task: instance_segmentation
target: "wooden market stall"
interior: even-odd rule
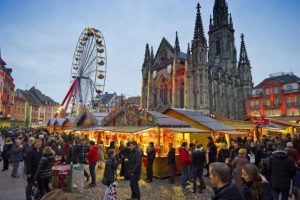
[[[221,146],[221,143],[226,142],[229,148],[230,143],[230,139],[231,140],[237,137],[245,137],[249,134],[246,132],[239,132],[235,130],[235,129],[216,120],[206,115],[200,113],[194,110],[184,109],[172,108],[170,108],[163,112],[163,113],[167,115],[186,122],[190,124],[193,127],[212,132],[212,135],[215,143],[218,148],[222,147]],[[205,138],[201,138],[200,142],[206,147],[208,140]]]
[[[232,128],[242,134],[242,135],[245,134],[255,139],[256,141],[258,138],[257,129],[257,125],[251,123],[246,121],[233,120],[229,120],[221,119],[217,121],[219,121],[224,124]]]
[[[135,140],[144,154],[144,160],[149,142],[154,142],[156,150],[156,158],[153,167],[153,175],[156,177],[161,178],[169,176],[169,172],[167,162],[168,144],[171,143],[176,150],[176,163],[178,172],[182,171],[178,161],[178,150],[180,147],[182,142],[189,142],[195,138],[203,139],[212,134],[210,131],[195,128],[191,128],[189,124],[166,115],[156,112],[142,109],[135,105],[130,105],[124,110],[104,119],[104,127],[97,127],[101,130],[104,130],[105,140],[105,144],[108,145],[110,140],[114,140],[118,146],[121,141],[126,141]],[[141,171],[145,172],[146,170],[144,164]]]

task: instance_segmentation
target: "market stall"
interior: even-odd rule
[[[212,132],[212,135],[215,143],[219,150],[220,146],[224,141],[229,147],[230,143],[230,140],[234,135],[238,135],[242,136],[247,134],[242,134],[238,133],[235,129],[220,122],[206,115],[200,113],[194,110],[184,109],[172,108],[168,108],[164,113],[164,114],[186,122],[190,124],[193,127]],[[202,138],[201,142],[205,148],[208,142],[206,138]]]
[[[171,143],[176,150],[176,164],[179,173],[181,169],[178,160],[178,150],[182,142],[189,142],[195,139],[198,139],[204,141],[208,135],[212,135],[210,131],[203,130],[195,128],[191,128],[189,124],[166,115],[160,113],[139,108],[138,106],[132,105],[121,112],[119,112],[113,116],[108,116],[104,121],[104,127],[98,127],[97,129],[105,131],[105,144],[108,145],[111,140],[117,141],[116,142],[117,147],[122,140],[125,141],[135,140],[144,154],[144,160],[149,142],[154,142],[156,150],[156,158],[153,167],[153,175],[156,177],[161,178],[169,176],[169,172],[167,162],[168,144]],[[144,164],[141,171],[146,172],[145,165]]]

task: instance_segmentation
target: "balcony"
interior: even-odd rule
[[[293,93],[300,92],[300,89],[291,89],[287,90],[288,89],[284,90],[283,89],[283,93],[287,94],[288,93]]]
[[[297,102],[288,102],[286,103],[287,107],[299,107],[299,103]]]

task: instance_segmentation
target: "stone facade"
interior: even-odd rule
[[[200,5],[198,2],[197,9],[194,36],[191,42],[191,48],[188,43],[187,53],[181,52],[177,31],[174,48],[164,37],[162,40],[155,56],[151,47],[151,53],[148,43],[146,46],[145,57],[142,69],[142,85],[141,106],[150,110],[162,111],[169,107],[178,108],[194,109],[204,114],[211,114],[216,116],[237,119],[242,118],[246,113],[246,98],[251,92],[253,86],[252,79],[250,62],[248,58],[243,35],[241,37],[241,48],[239,61],[237,63],[237,53],[235,45],[234,30],[231,14],[228,14],[228,6],[225,0],[216,0],[213,9],[213,19],[211,16],[208,35],[209,37],[209,46],[204,34],[200,10]]]

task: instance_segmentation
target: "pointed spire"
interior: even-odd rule
[[[153,64],[154,60],[153,46],[151,46],[151,50],[150,57],[151,64]]]
[[[176,30],[175,46],[174,48],[177,53],[181,52],[180,51],[180,46],[179,45],[178,34]]]
[[[212,16],[210,14],[210,22],[209,27],[212,27]]]
[[[214,26],[223,25],[228,25],[228,6],[226,2],[226,0],[215,0],[213,11],[213,14]]]
[[[230,25],[233,25],[232,17],[230,13],[229,17],[230,15],[230,19],[229,22],[230,20]]]
[[[190,48],[190,44],[188,43],[187,53],[188,57],[191,53]]]
[[[145,69],[150,67],[148,65],[150,60],[150,55],[149,44],[147,43],[146,45],[145,54],[143,66],[142,68]]]
[[[242,32],[241,37],[241,41],[240,52],[239,65],[244,64],[249,64],[250,66],[250,63],[248,59],[246,48],[244,40],[244,35]]]
[[[195,24],[194,33],[194,37],[193,39],[195,43],[198,43],[200,40],[201,42],[205,41],[203,26],[202,21],[200,10],[201,6],[200,7],[200,3],[197,3],[197,11]]]

